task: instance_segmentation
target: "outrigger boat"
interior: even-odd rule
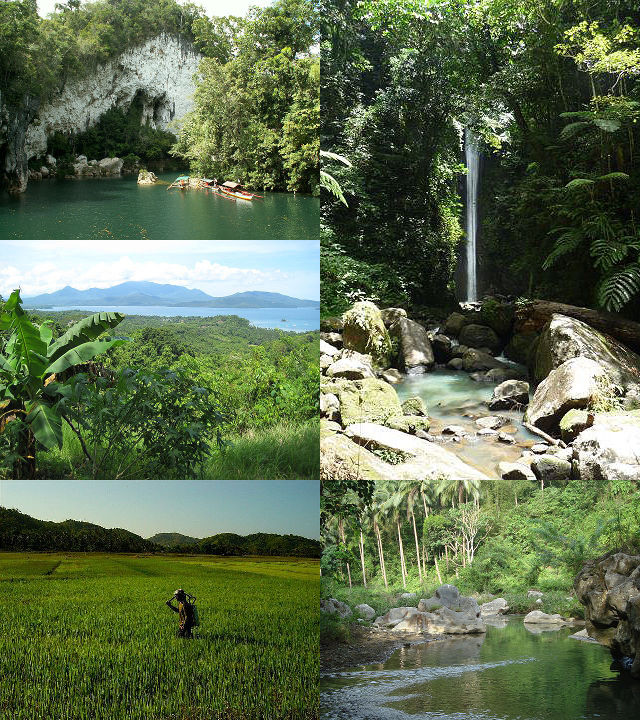
[[[227,181],[218,186],[219,191],[225,195],[233,197],[237,199],[252,200],[255,198],[262,198],[262,196],[252,193],[243,189],[241,184],[231,181]]]
[[[180,176],[170,184],[167,188],[167,190],[176,187],[180,189],[188,189],[189,185],[189,176]]]

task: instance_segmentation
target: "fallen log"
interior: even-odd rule
[[[595,329],[616,339],[634,351],[640,353],[640,324],[612,313],[555,302],[543,300],[532,300],[519,305],[516,307],[515,333],[521,333],[540,332],[545,325],[549,322],[553,314],[561,314],[582,321]]]
[[[566,443],[559,439],[554,438],[545,432],[541,430],[535,426],[529,423],[523,421],[522,423],[524,427],[532,433],[536,434],[546,440],[553,445],[563,448],[563,449],[567,447]]]

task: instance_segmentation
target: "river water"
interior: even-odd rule
[[[66,306],[58,307],[38,308],[41,310],[56,311],[84,310],[89,313],[115,311],[128,315],[136,315],[170,317],[213,317],[217,315],[235,315],[249,320],[252,325],[263,328],[278,328],[298,332],[318,330],[320,321],[319,308],[245,308],[144,306]]]
[[[439,368],[421,375],[405,376],[403,381],[394,387],[401,402],[414,395],[420,396],[425,402],[431,419],[431,432],[437,435],[448,425],[462,426],[468,434],[459,442],[450,441],[444,446],[469,464],[493,478],[497,476],[498,462],[515,462],[521,455],[523,450],[538,442],[539,438],[522,426],[523,412],[509,410],[489,411],[488,406],[495,384],[475,381],[465,372]],[[475,424],[475,419],[490,415],[497,415],[509,419],[509,425],[499,429],[515,429],[515,444],[509,445],[498,440],[496,436],[485,437],[475,434],[479,429]]]
[[[488,627],[486,635],[464,637],[403,648],[395,652],[386,662],[344,672],[324,675],[321,680],[321,717],[328,720],[593,720],[631,719],[640,717],[640,682],[620,676],[610,669],[611,658],[607,649],[602,646],[568,638],[577,628],[542,631],[539,627],[529,631],[520,618],[512,618],[502,627]]]
[[[265,197],[254,201],[234,200],[203,190],[167,190],[167,185],[138,186],[136,174],[121,177],[78,180],[48,180],[30,182],[26,193],[16,196],[0,193],[0,237],[8,239],[317,239],[319,235],[319,198],[285,193],[264,193]],[[156,173],[160,179],[170,182],[181,173]]]

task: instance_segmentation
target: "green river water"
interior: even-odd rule
[[[640,683],[610,670],[611,658],[607,649],[599,645],[569,638],[579,627],[547,630],[524,625],[521,617],[502,622],[503,627],[488,627],[486,635],[463,637],[402,648],[394,653],[387,662],[344,672],[324,675],[321,681],[322,717],[327,720],[594,720],[632,719],[640,717]]]
[[[319,235],[319,198],[285,193],[264,193],[265,198],[251,201],[229,199],[201,190],[167,190],[167,185],[138,186],[136,174],[122,177],[79,180],[47,180],[30,182],[26,193],[16,196],[0,193],[0,238],[11,239],[317,239]],[[160,179],[170,182],[181,173],[157,173]]]

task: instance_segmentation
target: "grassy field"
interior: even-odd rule
[[[48,554],[0,553],[0,717],[15,720],[102,720],[120,718],[135,720],[310,720],[317,718],[319,572],[317,561],[282,558],[231,558],[63,553]],[[164,604],[178,586],[197,596],[200,622],[192,641],[176,638],[177,618]]]

